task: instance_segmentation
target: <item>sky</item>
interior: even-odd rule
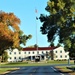
[[[48,13],[45,9],[45,8],[47,5],[48,0],[0,0],[0,10],[1,10],[7,13],[13,12],[21,21],[20,28],[24,33],[24,34],[28,35],[31,34],[32,36],[33,37],[29,40],[27,42],[25,47],[33,45],[37,43],[39,45],[37,46],[43,47],[47,47],[51,44],[49,42],[48,44],[47,37],[46,35],[42,35],[40,31],[40,27],[42,26],[42,22],[41,24],[40,20],[36,20],[36,16],[39,17],[40,17],[40,14],[48,14]],[[37,13],[35,13],[35,9],[37,9]],[[36,36],[36,29],[37,31],[37,38]],[[57,42],[58,41],[55,41],[55,45]],[[37,25],[37,30],[36,28]],[[36,40],[37,39],[37,42]]]

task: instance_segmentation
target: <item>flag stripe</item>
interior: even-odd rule
[[[35,11],[36,14],[38,12],[36,8]]]

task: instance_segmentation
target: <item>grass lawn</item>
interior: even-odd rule
[[[66,61],[47,61],[47,63],[54,64],[68,64],[68,63],[67,59]],[[71,61],[70,60],[70,64],[73,64],[75,62]]]
[[[29,62],[25,61],[27,62],[17,62],[9,63],[1,64],[1,66],[41,66],[48,65],[61,64],[68,64],[68,61],[50,61],[38,62],[33,62],[27,61]],[[70,60],[70,64],[73,64],[72,60],[71,62]],[[39,65],[39,63],[40,63],[40,64]]]
[[[0,68],[0,74],[4,74],[10,72],[11,71],[18,70],[20,68]]]
[[[50,63],[41,63],[37,62],[39,63],[33,63],[35,62],[31,63],[19,62],[15,62],[17,63],[13,63],[1,64],[1,66],[39,66],[50,65]]]

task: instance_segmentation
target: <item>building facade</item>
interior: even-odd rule
[[[68,60],[69,58],[68,52],[65,52],[63,47],[40,47],[36,48],[22,48],[24,49],[20,51],[17,49],[12,50],[14,51],[7,50],[9,58],[8,57],[8,62],[12,62],[23,61],[30,61],[28,60],[33,61],[44,61],[48,59],[49,60]]]
[[[66,52],[63,47],[59,47],[53,50],[54,56],[54,60],[68,60],[69,58],[69,52]]]

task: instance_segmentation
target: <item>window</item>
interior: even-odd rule
[[[16,54],[16,52],[13,53]]]
[[[12,59],[11,56],[10,59]]]
[[[48,51],[45,52],[48,53]]]
[[[34,52],[33,53],[34,55]]]
[[[30,55],[30,52],[29,53]]]
[[[58,56],[55,57],[58,58]]]
[[[60,58],[62,58],[62,55],[60,55]]]
[[[11,51],[10,54],[11,56]]]
[[[16,59],[16,57],[13,58]]]
[[[21,59],[21,57],[18,58]]]
[[[26,54],[26,52],[23,53]]]
[[[42,53],[44,53],[43,50]]]
[[[57,51],[54,52],[57,53]]]
[[[59,52],[62,53],[62,51]]]
[[[67,58],[67,55],[65,55],[65,58]]]
[[[36,53],[39,54],[39,51]]]
[[[21,54],[21,52],[18,53]]]

